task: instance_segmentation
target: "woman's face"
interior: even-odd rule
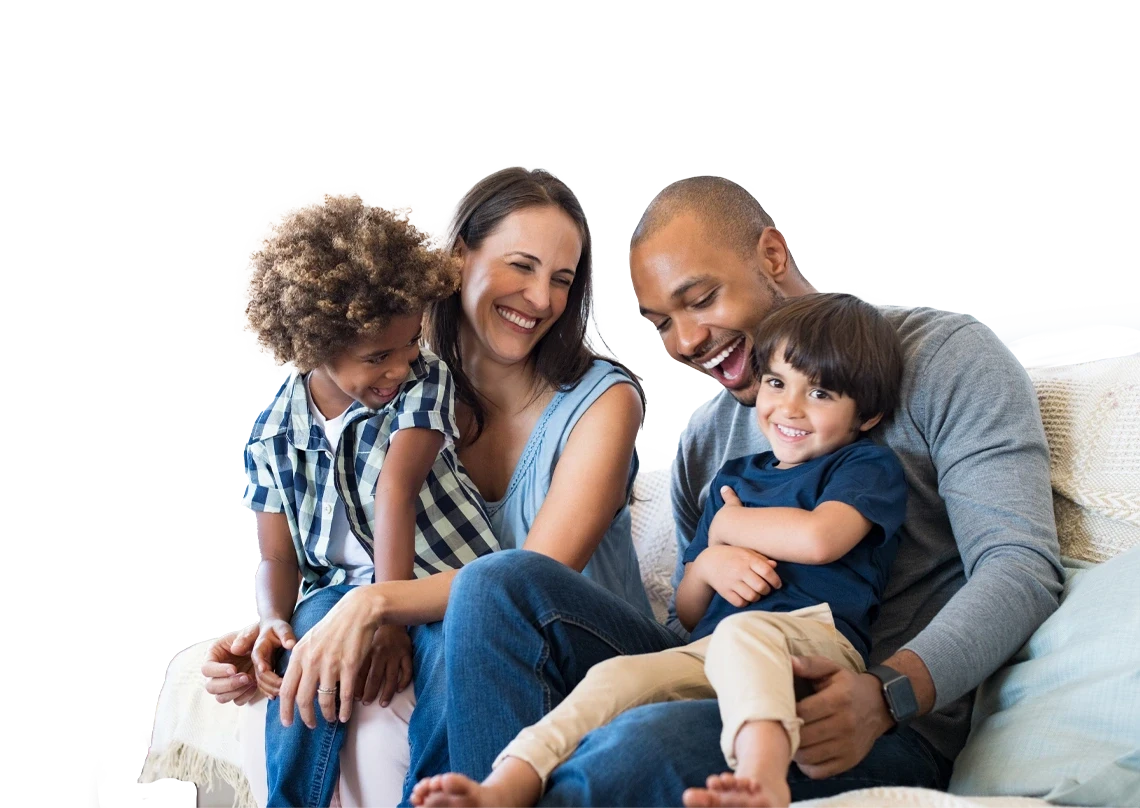
[[[462,273],[461,303],[464,329],[473,335],[488,358],[506,364],[524,361],[564,311],[582,248],[581,236],[573,220],[558,206],[524,208],[511,214],[476,248],[465,252]]]

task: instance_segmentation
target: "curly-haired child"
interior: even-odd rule
[[[731,771],[683,794],[685,806],[787,806],[791,798],[786,774],[799,741],[791,655],[822,655],[846,669],[863,672],[870,652],[870,625],[878,611],[906,509],[907,490],[901,465],[892,450],[869,439],[868,433],[897,407],[903,370],[902,351],[895,330],[874,307],[850,295],[814,294],[791,299],[769,313],[754,336],[753,369],[760,382],[755,417],[772,450],[728,461],[713,480],[695,538],[684,556],[685,572],[676,593],[677,615],[691,633],[689,644],[652,654],[613,657],[592,667],[581,683],[539,723],[522,731],[499,756],[482,785],[459,773],[426,778],[414,788],[412,804],[431,806],[520,806],[537,804],[553,771],[570,756],[585,735],[638,705],[676,700],[717,698],[723,722],[721,747]],[[782,586],[763,597],[765,565],[778,561]]]
[[[314,770],[335,763],[346,734],[341,718],[355,696],[384,703],[411,681],[411,646],[406,627],[384,625],[375,634],[372,653],[349,692],[318,689],[315,727],[281,725],[277,697],[291,648],[354,586],[424,576],[459,567],[498,548],[480,496],[457,459],[454,380],[444,362],[419,346],[424,308],[454,293],[460,278],[452,257],[428,246],[427,238],[405,219],[383,209],[365,206],[358,197],[326,197],[324,204],[301,209],[287,216],[255,256],[247,312],[253,330],[278,361],[296,368],[255,424],[244,454],[248,478],[244,503],[256,512],[261,559],[254,582],[261,629],[252,652],[257,687],[271,698],[265,723],[269,805],[328,805],[331,794],[314,793],[327,778],[313,776]]]

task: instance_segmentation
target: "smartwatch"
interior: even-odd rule
[[[917,716],[918,708],[917,701],[911,684],[907,676],[887,666],[879,665],[868,668],[866,672],[876,677],[881,683],[883,696],[891,716],[895,722],[895,726],[888,730],[888,734],[893,733],[904,727]]]

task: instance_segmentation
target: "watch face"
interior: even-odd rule
[[[908,721],[917,715],[918,706],[910,681],[904,677],[900,677],[884,685],[894,719],[898,722]]]

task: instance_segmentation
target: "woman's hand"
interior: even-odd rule
[[[296,638],[289,622],[281,619],[261,621],[257,638],[253,645],[251,656],[258,690],[271,699],[276,698],[279,693],[282,681],[276,672],[276,655],[280,649],[289,650],[295,646]]]
[[[774,569],[776,562],[748,549],[723,545],[708,547],[700,553],[693,564],[698,565],[697,572],[704,581],[734,607],[741,608],[755,601],[780,586],[780,580]]]
[[[355,691],[364,704],[371,704],[379,695],[380,707],[386,707],[396,692],[401,692],[410,684],[412,676],[412,645],[407,629],[400,626],[381,626],[374,635],[370,657],[361,668],[356,681]]]
[[[353,588],[293,647],[287,669],[280,688],[280,716],[283,727],[292,725],[295,704],[303,722],[308,728],[315,728],[316,720],[313,702],[317,697],[323,717],[330,722],[338,720],[337,702],[338,696],[340,701],[339,720],[346,723],[351,715],[356,682],[362,666],[370,660],[373,640],[381,621],[383,599],[378,590],[381,584]]]
[[[254,623],[238,631],[231,632],[217,639],[209,650],[201,671],[207,679],[205,688],[220,703],[233,702],[240,706],[255,700],[259,697],[250,652],[259,632],[259,624]]]

